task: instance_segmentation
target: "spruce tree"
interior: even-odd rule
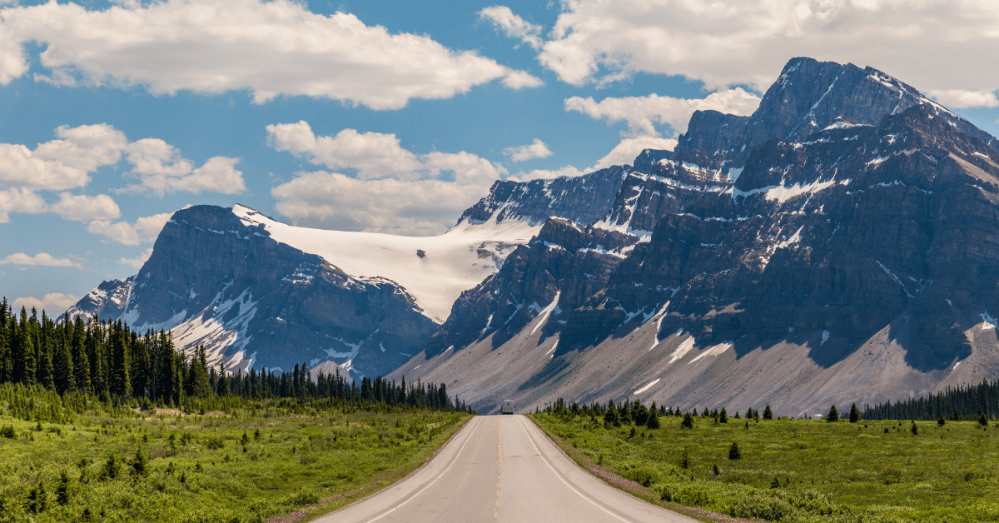
[[[741,459],[741,453],[737,443],[733,442],[729,450],[729,455],[728,460],[737,460]]]
[[[836,405],[832,405],[828,414],[827,419],[826,417],[827,422],[835,422],[839,421],[839,417],[838,412],[835,406]]]
[[[944,416],[942,415],[941,415],[937,422],[939,424],[937,425],[943,427],[946,423],[946,420]]]
[[[35,383],[36,371],[35,348],[28,327],[27,315],[25,310],[22,306],[21,315],[21,324],[17,327],[17,331],[15,341],[13,348],[13,381],[27,385],[31,385]]]
[[[723,407],[720,412],[719,414],[719,418],[718,419],[720,423],[727,423],[728,419],[726,411],[727,410]]]
[[[119,321],[112,329],[110,352],[111,359],[109,387],[110,394],[126,400],[131,394],[131,382],[129,374],[130,364],[129,343]]]
[[[860,418],[860,412],[855,403],[853,403],[850,410],[849,415],[849,423],[857,423]]]
[[[681,428],[694,429],[694,419],[692,415],[688,412],[688,413],[684,414],[683,419],[681,423]]]
[[[763,415],[763,419],[766,420],[772,420],[773,418],[773,414],[771,408],[769,404],[767,404],[764,411]]]
[[[75,389],[75,380],[73,363],[70,345],[72,339],[67,339],[65,332],[67,329],[63,328],[56,343],[53,365],[55,376],[55,386],[58,393],[62,394]],[[68,314],[63,321],[68,322]]]
[[[654,409],[650,409],[646,425],[650,429],[656,430],[660,428],[660,424],[657,409],[653,408]]]
[[[54,368],[51,355],[51,338],[46,333],[47,328],[43,327],[39,336],[37,353],[38,359],[37,382],[48,390],[55,390]],[[43,311],[43,325],[49,323],[44,317]]]
[[[85,326],[81,317],[77,316],[73,324],[71,343],[71,351],[73,363],[73,367],[76,386],[81,392],[88,393],[92,392],[91,388],[90,365],[85,345],[86,335]]]

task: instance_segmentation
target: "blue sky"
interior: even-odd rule
[[[644,147],[671,148],[693,110],[710,109],[749,115],[787,60],[798,55],[876,67],[916,87],[992,134],[999,134],[999,71],[986,65],[999,63],[999,7],[983,1],[792,0],[731,2],[653,0],[477,3],[451,2],[136,1],[56,3],[0,0],[0,283],[0,294],[19,305],[38,306],[58,313],[106,279],[136,274],[169,214],[187,205],[241,203],[291,223],[315,227],[422,235],[441,233],[497,179],[528,179],[570,175],[629,161]]]

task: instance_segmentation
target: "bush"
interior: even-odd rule
[[[659,476],[657,472],[641,467],[640,467],[625,471],[621,476],[649,488],[653,483],[659,482]]]
[[[693,429],[693,417],[689,412],[684,415],[683,420],[681,423],[681,428]]]
[[[224,448],[225,443],[221,436],[217,436],[215,437],[211,437],[206,439],[204,444],[207,449],[214,450],[218,450]]]
[[[0,428],[0,437],[8,439],[16,439],[16,432],[13,426],[8,425]]]
[[[682,505],[702,507],[713,504],[714,500],[707,487],[694,483],[676,485],[672,484],[665,485],[660,488],[660,499],[664,501],[677,503]]]
[[[794,511],[793,507],[786,501],[777,497],[754,493],[741,499],[731,508],[730,513],[731,516],[743,518],[762,519],[768,521],[776,521],[786,518],[791,515]]]

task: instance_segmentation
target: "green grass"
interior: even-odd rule
[[[106,408],[92,401],[83,413],[52,407],[57,422],[27,420],[12,415],[17,409],[0,401],[0,521],[84,521],[88,510],[91,521],[238,522],[259,521],[297,511],[304,521],[332,511],[388,485],[422,465],[470,416],[429,411],[362,411],[348,407],[320,410],[305,402],[250,402],[230,413],[184,414],[176,410],[161,414]],[[32,507],[32,492],[42,483],[46,508]],[[63,472],[68,479],[68,502],[59,503],[58,492]],[[146,459],[145,473],[136,471],[136,456],[140,448]],[[109,475],[108,460],[113,456],[119,467],[117,474]],[[50,395],[33,398],[31,402],[57,401]]]
[[[660,430],[629,426],[604,428],[603,420],[541,413],[532,416],[539,426],[582,464],[606,470],[649,487],[645,492],[660,500],[738,517],[774,521],[903,522],[966,522],[999,520],[999,428],[994,421],[985,429],[976,422],[949,422],[941,428],[936,422],[916,422],[918,435],[911,434],[912,422],[862,421],[858,423],[799,420],[748,421],[730,418],[726,425],[709,418],[696,418],[693,430],[680,428],[681,418],[662,416]],[[733,442],[737,443],[742,459],[728,459]],[[688,467],[683,466],[686,451]]]

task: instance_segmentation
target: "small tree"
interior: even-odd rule
[[[719,414],[719,422],[722,423],[727,423],[728,419],[727,413],[725,408],[722,408]]]
[[[764,411],[763,415],[763,419],[766,420],[772,420],[773,418],[773,413],[769,404],[767,404]]]
[[[959,409],[955,409],[950,419],[953,421],[962,421],[963,416],[962,415],[961,411]]]
[[[984,413],[980,413],[977,421],[981,426],[986,427],[988,426],[988,419]]]
[[[729,460],[737,460],[741,459],[741,453],[737,443],[733,442],[729,450]]]
[[[691,460],[687,448],[685,447],[681,456],[680,467],[684,469],[689,469],[691,466]]]
[[[681,423],[681,428],[693,429],[694,425],[693,420],[693,416],[689,412],[685,414]]]
[[[148,461],[141,447],[137,451],[131,463],[131,466],[136,476],[144,476],[148,475]]]
[[[827,418],[827,422],[839,422],[839,417],[838,412],[835,406],[836,405],[832,405],[828,414]]]
[[[946,424],[946,420],[945,418],[941,413],[941,415],[937,422],[940,427],[944,426]]]
[[[860,412],[855,403],[853,403],[850,410],[849,417],[849,423],[857,423],[860,418]]]
[[[650,429],[655,430],[660,428],[660,424],[657,409],[650,409],[648,419],[645,425]]]
[[[45,511],[47,509],[48,499],[48,495],[45,489],[43,482],[39,481],[39,483],[29,491],[28,500],[28,510],[34,514],[38,514]]]
[[[57,487],[56,496],[56,500],[59,505],[67,505],[70,501],[70,494],[69,490],[70,486],[70,480],[66,471],[61,473],[59,486]]]
[[[612,403],[607,410],[604,417],[605,421],[613,426],[620,427],[620,421],[618,416],[618,412],[615,406]]]
[[[916,435],[918,435],[918,428],[914,420],[912,422],[911,430],[910,428],[912,434],[915,436]]]

